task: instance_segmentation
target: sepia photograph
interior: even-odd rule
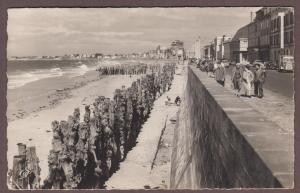
[[[65,190],[91,189],[115,190],[237,189],[269,188],[276,189],[294,189],[294,121],[295,105],[294,88],[295,12],[293,7],[271,7],[197,7],[75,8],[11,8],[7,9],[7,120],[7,176],[6,183],[9,190]]]

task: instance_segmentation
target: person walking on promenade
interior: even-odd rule
[[[240,66],[242,65],[239,63],[237,63],[235,67],[233,69],[232,74],[232,78],[231,78],[232,80],[233,88],[235,91],[235,95],[239,96],[239,93],[241,89],[242,79],[242,68]]]
[[[215,78],[218,83],[224,87],[225,81],[225,69],[221,64],[221,62],[217,62],[217,68],[215,70]]]
[[[254,79],[254,76],[251,70],[250,69],[250,64],[247,64],[245,67],[245,68],[242,75],[243,85],[245,93],[245,96],[251,98],[251,95],[252,83]]]
[[[254,79],[254,95],[259,98],[262,98],[263,96],[263,85],[265,81],[266,75],[266,73],[264,69],[263,64],[259,63],[257,63],[255,64]]]

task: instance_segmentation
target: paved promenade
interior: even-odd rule
[[[294,133],[294,111],[295,107],[294,100],[288,97],[285,97],[265,88],[264,90],[264,96],[262,99],[254,97],[250,98],[244,97],[240,97],[242,100],[261,113],[270,120],[278,125],[285,131],[290,133]],[[234,93],[231,87],[231,81],[230,76],[227,75],[226,78],[225,86],[226,88]]]

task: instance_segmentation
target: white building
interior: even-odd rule
[[[224,47],[223,43],[226,41],[230,40],[232,38],[224,35],[221,37],[216,37],[214,40],[215,55],[215,59],[218,60],[222,60],[224,56]]]
[[[197,40],[195,42],[194,48],[195,58],[201,58],[201,44],[200,35]]]

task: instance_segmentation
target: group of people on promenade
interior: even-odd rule
[[[253,96],[260,98],[263,98],[264,95],[263,90],[263,85],[266,79],[266,71],[263,63],[255,63],[252,65],[248,63],[237,63],[232,67],[228,66],[227,69],[221,61],[215,61],[217,62],[206,60],[199,60],[198,66],[202,71],[206,71],[211,76],[215,78],[215,79],[220,85],[225,86],[226,74],[228,70],[229,74],[231,70],[231,86],[235,91],[236,96],[243,96],[251,98]]]
[[[152,72],[133,82],[130,87],[126,89],[123,85],[121,89],[116,89],[112,100],[103,96],[98,97],[93,104],[93,115],[92,117],[90,107],[86,105],[83,123],[80,120],[80,113],[78,107],[74,112],[72,116],[69,116],[68,121],[53,121],[52,126],[53,133],[52,148],[48,157],[49,173],[47,178],[44,182],[43,188],[48,189],[61,189],[102,188],[105,180],[113,174],[118,168],[120,162],[124,160],[129,150],[136,144],[136,140],[143,124],[147,119],[155,101],[162,94],[170,89],[175,72],[175,64],[162,64],[152,68]],[[128,69],[124,68],[125,72]]]

